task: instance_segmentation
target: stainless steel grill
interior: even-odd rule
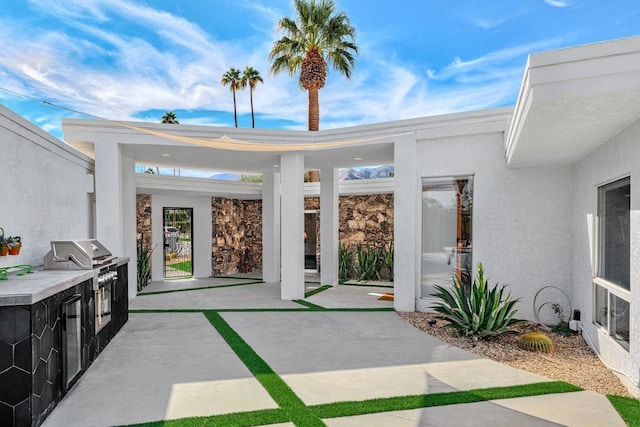
[[[95,329],[96,334],[111,321],[111,310],[113,302],[112,294],[118,283],[117,258],[103,245],[95,239],[85,240],[65,240],[51,241],[51,250],[44,256],[44,269],[49,270],[94,270],[93,287],[95,301],[94,305]]]
[[[88,270],[104,266],[112,262],[116,259],[107,248],[95,239],[88,239],[86,240],[63,240],[51,241],[51,250],[44,256],[44,268],[48,270]]]

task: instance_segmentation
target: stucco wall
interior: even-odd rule
[[[4,170],[0,182],[0,191],[2,198],[0,205],[0,227],[4,228],[6,234],[22,236],[23,246],[20,255],[0,257],[0,267],[21,264],[42,265],[44,256],[50,249],[50,241],[58,239],[84,239],[93,237],[93,194],[88,192],[89,188],[87,174],[93,174],[93,161],[4,107],[0,106],[0,156]]]
[[[574,305],[581,310],[583,327],[590,340],[607,363],[631,376],[637,384],[640,365],[640,331],[634,325],[640,324],[640,187],[639,183],[640,175],[640,121],[628,128],[575,165],[573,180],[573,209],[572,276]],[[597,202],[597,186],[626,176],[631,176],[631,284],[630,352],[626,351],[609,337],[604,330],[593,325],[593,299],[592,278],[595,271],[594,261],[595,253],[595,225]]]
[[[572,190],[572,176],[570,167],[507,169],[504,160],[504,142],[502,132],[453,138],[417,141],[417,176],[422,177],[435,177],[457,175],[474,175],[473,240],[473,265],[482,262],[491,283],[507,283],[513,296],[523,298],[518,306],[519,317],[534,319],[532,304],[535,293],[543,286],[552,285],[560,287],[570,292],[571,262],[570,225]],[[429,301],[418,296],[417,309],[427,309]],[[416,267],[420,270],[420,250],[417,250]],[[420,236],[422,231],[418,228],[415,233]]]

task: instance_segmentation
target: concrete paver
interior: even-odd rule
[[[155,314],[131,314],[129,321],[47,419],[44,426],[111,426],[191,416],[199,416],[278,407],[201,313],[185,313]]]
[[[494,362],[449,345],[410,326],[393,312],[297,312],[225,312],[220,314],[234,329],[283,379],[306,404],[314,404],[502,386],[544,381],[548,379]],[[276,404],[201,313],[130,314],[129,321],[45,422],[45,426],[108,426],[176,418],[275,408]],[[489,425],[547,426],[562,425],[589,426],[624,426],[622,420],[604,396],[591,392],[578,392],[372,414],[323,420],[330,426],[466,426]],[[302,307],[296,303],[280,300],[278,284],[263,284],[144,296],[131,300],[131,309],[254,308]],[[326,307],[343,307],[384,306],[391,303],[374,299],[367,288],[337,286],[308,299]],[[156,285],[155,290],[205,286],[209,283],[225,283],[223,278],[189,283],[162,282],[167,286]],[[359,301],[353,290],[361,292]]]

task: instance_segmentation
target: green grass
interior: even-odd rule
[[[145,292],[139,293],[136,295],[140,296],[155,295],[172,293],[179,292],[184,292],[208,289],[225,288],[230,287],[250,285],[261,284],[265,282],[259,281],[249,281],[251,282],[238,283],[234,284],[218,285],[214,285],[198,287],[190,288],[169,290],[157,291]]]
[[[167,267],[169,267],[188,273],[193,273],[192,265],[192,261],[190,260],[186,260],[184,261],[183,261],[171,264],[167,264]]]
[[[295,425],[314,426],[324,426],[322,420],[315,416],[304,403],[271,368],[242,338],[222,317],[218,312],[205,310],[204,314],[231,348],[272,398],[287,414],[289,418]]]
[[[305,298],[307,298],[311,296],[319,293],[331,288],[333,286],[327,285],[323,285],[315,289],[305,292]]]
[[[375,413],[415,409],[429,407],[450,405],[520,397],[581,391],[580,387],[563,382],[543,382],[531,384],[471,390],[467,391],[450,392],[374,399],[362,401],[340,402],[311,406],[311,410],[318,416],[322,418],[331,418],[361,415]]]
[[[307,406],[284,381],[223,318],[220,313],[229,312],[307,312],[311,311],[334,312],[367,312],[394,311],[393,308],[324,308],[303,300],[296,301],[307,308],[289,308],[267,309],[259,308],[206,310],[196,309],[142,310],[130,310],[130,313],[202,313],[277,404],[279,408],[218,415],[205,417],[194,417],[175,420],[166,420],[134,425],[139,426],[195,427],[200,426],[254,426],[290,422],[298,426],[325,426],[323,419],[450,405],[532,396],[580,391],[579,387],[563,382],[546,382],[513,386],[429,394],[383,398],[360,401],[349,401]],[[640,427],[640,402],[636,399],[617,396],[608,396],[611,403],[628,425]],[[214,286],[210,288],[262,283],[263,282],[249,282],[241,284]],[[145,294],[180,292],[186,290],[176,290]]]
[[[613,406],[623,419],[629,426],[640,426],[640,402],[637,398],[608,395],[607,397]]]
[[[293,300],[293,302],[294,302],[312,309],[317,310],[325,310],[325,308],[307,301],[303,300]]]

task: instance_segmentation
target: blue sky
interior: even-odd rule
[[[268,51],[279,36],[275,29],[278,18],[294,15],[290,0],[192,0],[186,1],[144,0],[3,0],[0,29],[0,87],[77,110],[115,120],[159,121],[165,110],[175,111],[181,123],[233,126],[232,93],[220,84],[221,75],[230,67],[252,66],[261,72],[265,82],[255,90],[256,128],[307,129],[307,96],[290,76],[269,76]],[[356,29],[360,52],[351,81],[330,71],[327,84],[320,92],[321,129],[504,106],[515,103],[528,53],[636,35],[639,31],[640,3],[635,0],[397,0],[337,0],[337,9],[346,11]],[[0,102],[60,138],[62,117],[83,117],[0,91]],[[238,93],[239,126],[251,127],[249,92]]]

